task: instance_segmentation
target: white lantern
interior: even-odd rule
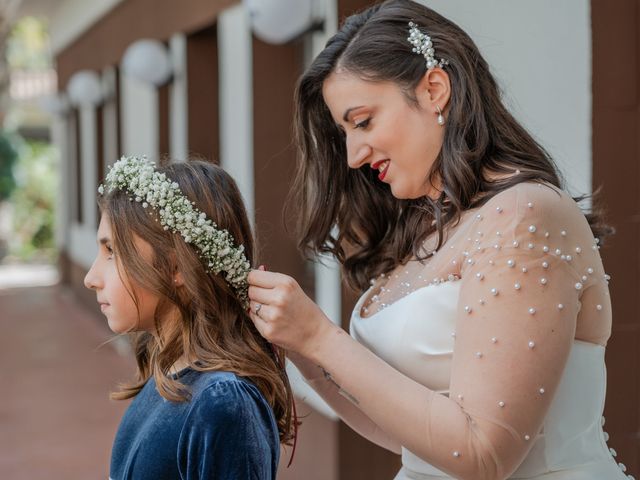
[[[97,106],[102,100],[102,86],[100,78],[96,72],[89,70],[81,70],[72,75],[67,86],[67,92],[70,103],[74,106],[82,106],[86,105],[93,106]]]
[[[164,44],[156,40],[150,39],[142,39],[135,42],[128,47],[124,54],[122,62],[122,69],[125,74],[144,82],[159,86],[165,84],[171,77],[173,73],[173,68],[169,54]]]
[[[323,0],[243,0],[248,11],[253,32],[258,38],[268,43],[277,44],[283,44],[295,38],[317,26],[322,22],[324,14],[324,5]]]

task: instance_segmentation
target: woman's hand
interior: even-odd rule
[[[308,358],[311,353],[323,337],[339,327],[335,326],[324,314],[320,309],[303,291],[299,285],[293,278],[283,274],[258,270],[252,270],[248,277],[250,305],[250,316],[261,335],[272,343]]]

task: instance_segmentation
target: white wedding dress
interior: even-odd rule
[[[602,426],[604,421],[602,413],[604,407],[606,375],[604,360],[605,347],[595,344],[574,340],[561,380],[543,423],[541,432],[530,440],[532,445],[527,457],[510,478],[518,479],[573,480],[614,480],[626,478],[607,445]],[[443,283],[420,288],[369,318],[362,318],[358,313],[366,296],[361,297],[351,319],[351,332],[354,337],[399,370],[420,383],[427,384],[442,381],[444,386],[454,348],[454,338],[450,335],[455,328],[460,287],[460,281],[448,281]],[[402,469],[394,480],[441,480],[453,478],[402,448]],[[448,394],[447,388],[442,388],[439,393]],[[421,311],[420,318],[413,314]],[[432,321],[424,322],[429,317]]]
[[[605,347],[611,332],[611,308],[608,286],[597,243],[582,212],[569,195],[546,184],[521,183],[496,195],[478,209],[465,212],[459,222],[446,231],[443,245],[426,262],[413,260],[374,280],[355,307],[350,328],[353,337],[398,371],[424,387],[424,418],[415,418],[416,428],[424,429],[424,441],[419,446],[420,452],[409,451],[369,419],[334,383],[314,370],[303,372],[309,383],[353,429],[373,442],[402,455],[402,468],[394,480],[497,479],[580,480],[619,480],[632,478],[607,445],[602,416],[606,392]],[[425,251],[434,251],[434,235],[424,243]]]

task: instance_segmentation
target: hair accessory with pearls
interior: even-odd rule
[[[420,31],[417,25],[413,22],[409,22],[409,37],[406,38],[414,47],[411,51],[423,55],[426,61],[427,70],[436,67],[442,67],[449,64],[449,61],[445,59],[436,60],[432,41],[430,36]]]
[[[250,265],[244,253],[244,245],[235,246],[234,238],[227,230],[220,228],[210,219],[206,218],[206,214],[195,207],[195,202],[190,201],[180,190],[178,184],[162,173],[156,171],[154,163],[145,157],[123,157],[109,168],[105,183],[109,192],[119,189],[126,191],[131,195],[130,199],[140,203],[145,208],[151,206],[157,211],[160,222],[165,229],[181,235],[186,243],[191,244],[198,249],[208,271],[216,274],[223,273],[225,279],[234,290],[243,305],[248,305],[248,289],[247,276],[250,270]],[[104,185],[100,185],[98,191],[102,196],[105,191]]]

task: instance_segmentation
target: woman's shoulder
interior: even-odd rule
[[[482,234],[487,241],[497,242],[501,239],[512,243],[523,240],[532,245],[546,245],[560,238],[571,241],[584,243],[593,240],[593,234],[584,213],[576,202],[568,193],[557,187],[548,183],[527,181],[516,184],[494,195],[474,212],[472,229]]]
[[[569,194],[557,186],[544,182],[524,181],[503,190],[494,195],[478,209],[478,215],[488,219],[510,219],[519,218],[524,219],[528,218],[533,219],[537,218],[542,219],[576,217],[585,217],[580,208]]]

